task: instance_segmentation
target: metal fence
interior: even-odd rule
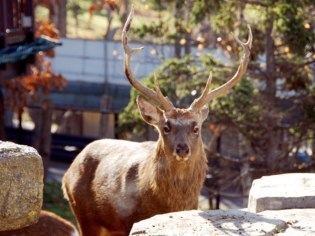
[[[56,51],[57,56],[52,61],[52,66],[53,70],[64,75],[69,81],[80,81],[101,83],[123,85],[129,85],[124,75],[123,64],[123,50],[120,42],[108,41],[97,41],[77,39],[68,39],[64,38],[62,41],[63,46],[57,48]],[[144,77],[156,69],[162,62],[161,58],[171,58],[174,53],[173,45],[158,45],[146,44],[144,50],[133,57],[132,62],[132,68],[137,79]],[[131,47],[139,47],[143,45],[133,43]]]

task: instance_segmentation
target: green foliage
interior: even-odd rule
[[[311,122],[315,123],[315,96],[313,96],[308,98],[304,101],[303,108],[303,109],[305,113],[307,116],[307,117],[310,121]]]
[[[238,19],[237,14],[238,10],[237,3],[236,1],[228,1],[224,3],[226,4],[222,4],[218,11],[212,18],[212,24],[215,30],[219,32],[230,32],[234,29],[235,23],[235,19]]]
[[[238,85],[232,90],[228,96],[225,96],[215,100],[214,101],[211,106],[212,110],[216,111],[216,115],[219,120],[223,116],[225,116],[237,123],[241,124],[248,121],[253,122],[257,122],[258,120],[257,114],[261,108],[259,106],[255,101],[255,96],[257,96],[257,91],[254,91],[254,88],[251,79],[247,77],[242,79]]]
[[[253,42],[253,46],[251,50],[251,60],[252,62],[256,62],[259,61],[260,57],[265,53],[265,42],[264,38],[265,34],[263,30],[255,25],[251,25],[252,32],[255,38]],[[247,28],[243,28],[242,31],[248,33],[248,29]],[[248,37],[246,36],[248,35],[244,36],[242,37],[244,38]]]
[[[61,183],[57,181],[46,181],[44,186],[43,203],[43,209],[46,210],[53,212],[62,217],[74,223],[76,222],[72,212],[71,211],[68,203],[66,199],[64,199],[64,198],[61,187]]]
[[[130,98],[130,100],[127,106],[119,115],[119,123],[118,132],[121,136],[122,135],[129,132],[141,135],[145,132],[144,122],[141,118],[141,116],[137,109],[136,100],[138,93],[135,89],[131,89]],[[145,85],[146,85],[146,81],[140,81]]]
[[[169,32],[169,27],[167,23],[168,22],[161,21],[157,21],[159,22],[152,22],[148,24],[145,24],[140,27],[134,29],[134,34],[141,38],[143,38],[147,35],[149,34],[152,38],[152,36],[158,38],[159,40],[164,37],[167,32]]]
[[[151,4],[159,4],[156,8],[176,12],[173,19],[143,27],[141,36],[163,37],[171,41],[185,37],[188,33],[187,29],[192,29],[191,37],[202,34],[199,25],[210,18],[212,29],[222,38],[216,43],[234,63],[232,67],[228,67],[217,61],[211,56],[204,54],[198,58],[193,54],[183,58],[164,61],[163,65],[155,71],[163,93],[171,99],[176,107],[186,107],[199,95],[205,84],[209,71],[213,72],[213,88],[224,83],[236,69],[234,65],[238,64],[242,51],[229,32],[234,32],[243,40],[248,37],[247,23],[251,26],[254,37],[250,63],[247,70],[247,75],[227,96],[216,99],[210,104],[210,118],[212,123],[224,123],[234,126],[245,136],[258,158],[266,159],[288,158],[293,148],[299,149],[302,139],[308,139],[309,130],[314,129],[315,119],[315,82],[314,78],[315,68],[315,54],[314,43],[315,39],[314,18],[315,4],[314,0],[303,0],[225,1],[208,1],[204,0],[188,1],[170,0],[166,1],[150,0]],[[121,130],[131,132],[145,132],[144,123],[141,119],[135,104],[137,93],[132,89],[130,103],[121,115]],[[273,138],[278,139],[280,144],[277,150],[268,149]],[[153,74],[143,80],[144,84],[153,88]],[[284,144],[280,139],[287,133],[289,142]],[[279,164],[280,163],[268,163],[270,168]],[[289,104],[289,108],[283,107],[283,102]],[[280,79],[283,83],[279,85]]]
[[[311,86],[313,87],[309,87],[309,96],[304,96],[302,100],[302,109],[304,115],[305,113],[305,119],[309,122],[315,124],[315,85]]]
[[[225,82],[217,78],[222,78],[227,77],[227,71],[232,69],[230,68],[226,68],[212,57],[208,55],[203,55],[199,58],[195,59],[190,56],[187,56],[181,59],[170,59],[165,61],[162,66],[155,71],[155,73],[150,75],[142,80],[141,83],[150,88],[154,88],[154,74],[157,77],[162,93],[170,99],[176,107],[188,107],[196,97],[200,95],[205,85],[210,71],[212,71],[214,79],[213,80],[214,87]],[[136,98],[139,94],[136,90],[132,88],[130,101],[128,105],[119,116],[119,127],[120,133],[129,132],[140,134],[144,133],[146,129],[136,106]],[[193,97],[192,93],[195,89],[195,94]]]
[[[210,12],[214,12],[218,10],[220,7],[222,1],[218,0],[208,1],[210,0],[195,0],[197,1],[193,1],[192,14],[192,22],[195,23],[199,23],[203,21],[209,14]]]
[[[286,73],[285,89],[287,90],[296,91],[304,91],[306,90],[308,86],[310,86],[312,82],[309,77],[308,74],[309,73],[302,68],[295,68],[295,69],[287,69],[292,73]],[[293,68],[294,68],[294,66],[293,64]]]
[[[233,124],[249,141],[255,149],[256,152],[262,153],[265,147],[265,140],[268,129],[260,124],[264,123],[263,122],[265,109],[261,101],[258,91],[254,88],[252,79],[248,77],[244,77],[240,82],[227,96],[223,96],[213,101],[210,106],[210,114],[212,122],[220,124]]]
[[[313,43],[315,38],[313,31],[304,27],[305,21],[305,15],[301,1],[291,1],[285,0],[287,1],[281,1],[277,6],[276,10],[278,20],[277,21],[277,29],[281,34],[281,38],[283,42],[289,46],[292,51],[297,54],[302,56],[305,52],[306,46]]]

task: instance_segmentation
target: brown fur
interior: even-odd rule
[[[160,136],[158,142],[149,142],[139,143],[120,140],[111,140],[107,139],[95,141],[87,146],[76,158],[66,173],[63,179],[63,189],[66,196],[76,217],[81,235],[105,235],[113,231],[121,231],[124,235],[130,232],[133,223],[157,214],[178,211],[196,209],[198,205],[198,199],[207,168],[206,159],[200,134],[193,134],[190,122],[186,122],[188,114],[200,128],[204,118],[199,114],[192,114],[186,110],[182,109],[171,112],[172,114],[166,114],[145,101],[138,101],[138,105],[145,121],[153,125],[159,130]],[[178,161],[174,155],[174,147],[179,142],[186,142],[190,149],[188,161]],[[170,134],[163,134],[164,123],[169,121],[172,125],[172,130]]]
[[[51,212],[46,211],[42,210],[39,219],[37,223],[27,227],[17,230],[15,230],[0,232],[0,236],[71,236],[78,235],[76,230],[75,228],[71,223]]]

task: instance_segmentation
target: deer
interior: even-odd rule
[[[235,36],[236,41],[242,46],[244,53],[237,71],[234,76],[223,85],[209,92],[212,78],[211,72],[204,89],[200,96],[194,100],[188,108],[176,108],[167,96],[163,96],[155,77],[155,89],[146,87],[134,77],[130,64],[132,56],[144,48],[131,48],[128,44],[128,38],[127,34],[130,28],[134,11],[132,8],[122,31],[122,43],[124,51],[124,68],[126,77],[131,85],[140,93],[136,101],[139,110],[143,120],[158,131],[158,141],[133,142],[125,140],[109,139],[97,140],[87,145],[76,157],[63,177],[62,184],[64,195],[69,202],[77,221],[79,230],[81,235],[128,235],[134,223],[158,214],[197,209],[198,205],[198,197],[204,182],[207,168],[207,160],[204,149],[201,134],[201,126],[208,116],[209,108],[208,103],[217,96],[224,94],[239,82],[246,70],[249,59],[253,36],[249,25],[249,38],[245,44]]]

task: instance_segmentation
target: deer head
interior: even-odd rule
[[[195,99],[189,108],[183,109],[179,108],[175,108],[171,101],[163,95],[160,89],[156,77],[155,80],[155,91],[144,86],[135,79],[130,67],[130,60],[133,54],[143,49],[143,47],[139,48],[129,48],[127,34],[130,27],[134,11],[132,8],[130,13],[123,29],[122,36],[123,47],[125,52],[124,57],[125,74],[131,85],[143,95],[137,97],[137,104],[144,121],[157,128],[159,135],[159,141],[166,156],[170,157],[174,157],[174,160],[183,161],[189,160],[191,156],[197,155],[202,147],[202,144],[200,132],[202,124],[207,117],[209,111],[208,104],[211,100],[220,95],[225,94],[235,85],[239,82],[246,70],[249,60],[250,50],[252,43],[252,34],[251,29],[248,25],[249,31],[249,35],[247,43],[242,42],[235,36],[235,40],[243,47],[244,53],[237,71],[233,77],[221,86],[209,92],[212,78],[211,72],[204,90],[199,98]],[[144,95],[148,100],[143,99]]]

